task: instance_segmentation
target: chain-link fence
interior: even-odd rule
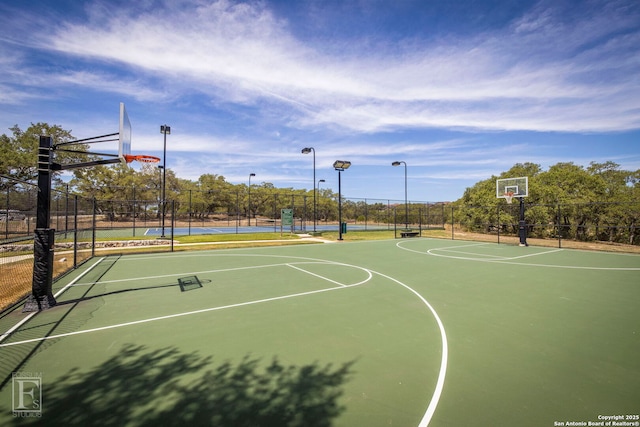
[[[3,211],[10,214],[4,216],[4,238],[0,243],[0,310],[12,305],[30,293],[33,279],[34,227],[36,220],[36,190],[15,197],[16,203]],[[95,230],[93,212],[93,202],[65,192],[53,190],[51,194],[51,227],[55,229],[55,248],[53,262],[53,277],[57,278],[76,267],[94,255]],[[8,195],[7,201],[14,200]]]
[[[175,235],[263,232],[280,232],[282,228],[281,214],[284,209],[293,211],[292,232],[339,230],[339,208],[341,208],[344,230],[396,230],[403,236],[423,235],[424,231],[433,230],[429,235],[443,238],[505,242],[518,241],[520,210],[518,203],[487,206],[464,206],[454,203],[428,203],[362,198],[343,198],[341,204],[333,193],[329,198],[319,194],[315,200],[307,195],[275,191],[229,192],[189,192],[180,194],[178,199],[162,203],[157,200],[91,200],[66,191],[52,190],[50,227],[55,229],[54,277],[59,277],[98,253],[123,251],[125,247],[146,251],[173,251]],[[556,242],[559,247],[571,242],[606,242],[614,244],[640,245],[640,202],[630,203],[586,203],[543,205],[525,204],[524,211],[527,235],[530,241]],[[11,186],[4,193],[5,209],[0,210],[0,232],[4,238],[0,241],[0,309],[11,305],[30,292],[33,272],[33,238],[36,215],[37,189]]]
[[[533,239],[557,242],[558,247],[562,247],[564,242],[596,242],[613,244],[640,245],[640,201],[628,203],[591,203],[557,204],[550,205],[524,204],[524,219],[528,238]],[[467,238],[469,233],[487,236],[500,243],[501,237],[506,238],[518,235],[519,230],[520,208],[518,201],[511,204],[500,204],[496,206],[457,206],[451,205],[448,223],[452,225],[452,239],[458,234],[466,234],[463,238]]]

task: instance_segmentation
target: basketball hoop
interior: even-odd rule
[[[507,203],[510,204],[512,203],[513,199],[515,193],[511,191],[509,191],[504,193],[504,197]]]
[[[148,155],[123,155],[124,158],[127,164],[132,162],[135,161],[146,163],[156,163],[160,162],[161,159],[159,157]]]

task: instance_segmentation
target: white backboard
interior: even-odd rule
[[[528,177],[519,177],[515,178],[496,179],[496,198],[504,198],[508,195],[518,198],[528,197]]]

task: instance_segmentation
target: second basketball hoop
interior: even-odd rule
[[[496,197],[505,199],[507,203],[511,204],[514,198],[522,199],[523,198],[528,197],[528,177],[518,177],[514,178],[504,178],[496,180]]]

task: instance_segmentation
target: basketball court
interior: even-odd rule
[[[160,158],[131,154],[131,124],[121,103],[118,132],[67,144],[117,141],[117,154],[95,153],[103,159],[74,165],[60,165],[51,160],[54,150],[68,150],[41,136],[39,158],[38,226],[35,237],[33,292],[26,304],[0,316],[0,425],[141,425],[384,426],[509,425],[551,426],[600,421],[603,414],[624,416],[638,423],[640,387],[640,256],[527,246],[523,199],[529,195],[527,177],[496,180],[496,197],[520,202],[520,246],[423,238],[307,245],[95,257],[56,282],[51,281],[53,239],[48,208],[51,171],[130,161],[158,162]],[[147,228],[145,234],[161,233],[160,228]],[[257,227],[242,227],[242,232],[260,231]],[[200,232],[220,233],[217,227]]]
[[[640,317],[636,301],[640,300],[640,256],[432,239],[425,238],[280,247],[118,256],[93,259],[77,271],[55,284],[56,306],[36,314],[12,312],[0,319],[2,368],[0,396],[0,424],[27,425],[36,418],[13,418],[16,389],[15,372],[40,377],[41,419],[49,425],[92,424],[104,418],[125,425],[161,424],[177,425],[245,421],[259,425],[266,420],[286,420],[291,410],[319,422],[311,425],[424,426],[493,424],[542,426],[570,420],[598,421],[598,414],[637,414],[640,391]]]

